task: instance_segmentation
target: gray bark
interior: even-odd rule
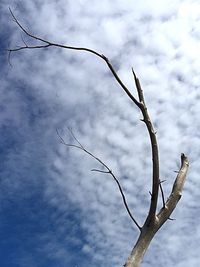
[[[135,245],[127,261],[124,266],[125,267],[139,267],[141,264],[144,256],[150,244],[150,243],[154,236],[161,227],[169,218],[176,206],[181,197],[183,188],[185,181],[189,165],[189,163],[187,158],[183,153],[181,156],[181,166],[174,183],[173,186],[171,193],[165,205],[159,212],[151,222],[149,225],[147,219],[144,225],[141,229],[141,232]]]

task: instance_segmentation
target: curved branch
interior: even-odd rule
[[[129,90],[122,81],[117,74],[113,66],[107,57],[91,49],[83,47],[77,47],[64,45],[51,42],[42,38],[36,36],[30,33],[22,26],[13,13],[10,8],[10,12],[15,22],[25,34],[31,38],[44,43],[44,45],[30,46],[26,44],[18,48],[12,49],[8,49],[9,53],[25,49],[36,49],[52,47],[57,47],[67,49],[82,51],[88,52],[93,54],[102,59],[107,65],[116,80],[128,96],[141,111],[143,115],[143,120],[145,123],[148,130],[149,135],[151,143],[152,153],[153,168],[153,172],[152,193],[151,202],[148,215],[145,224],[149,224],[155,220],[155,217],[158,199],[159,183],[159,164],[158,149],[156,137],[155,132],[146,107],[142,89],[139,81],[132,68],[132,72],[134,76],[135,83],[137,90],[139,101],[133,96]]]
[[[158,194],[160,185],[159,172],[159,154],[157,140],[156,136],[156,132],[155,132],[146,106],[142,88],[141,87],[140,82],[132,67],[132,71],[134,78],[135,84],[137,89],[138,95],[141,105],[140,109],[143,115],[143,119],[142,120],[146,125],[149,135],[151,144],[152,156],[153,171],[152,178],[152,186],[151,201],[150,205],[149,212],[144,225],[150,225],[151,223],[154,224],[156,217],[155,218],[158,200]]]
[[[73,147],[81,150],[87,154],[101,164],[107,171],[104,171],[96,169],[92,169],[91,171],[101,172],[102,173],[106,174],[110,174],[114,180],[117,184],[119,190],[123,200],[124,205],[132,221],[133,221],[140,231],[141,231],[141,227],[140,226],[135,219],[132,214],[127,203],[127,201],[121,185],[119,181],[114,174],[107,164],[105,164],[102,160],[97,157],[92,153],[83,147],[83,146],[78,140],[73,133],[71,129],[70,132],[72,135],[72,136],[78,144],[79,145],[70,144],[66,143],[59,133],[57,129],[56,131],[58,136],[61,141],[62,144],[69,147]]]
[[[7,49],[9,53],[14,52],[21,50],[28,49],[38,49],[52,47],[57,47],[65,49],[75,50],[88,52],[93,54],[105,61],[107,65],[110,70],[118,83],[119,83],[122,88],[126,93],[130,99],[134,102],[136,106],[141,107],[140,102],[138,102],[134,96],[133,96],[129,90],[121,80],[117,74],[114,68],[107,57],[104,55],[99,53],[94,50],[88,48],[82,47],[69,46],[51,42],[42,38],[36,36],[28,32],[22,25],[15,16],[10,8],[9,9],[9,10],[14,21],[25,34],[31,38],[38,41],[39,41],[46,44],[44,45],[40,45],[30,46],[26,44],[25,45],[18,48],[11,49]]]

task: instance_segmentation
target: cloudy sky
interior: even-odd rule
[[[75,143],[67,127],[72,128],[75,135],[86,148],[106,162],[120,180],[130,207],[138,222],[142,225],[149,206],[151,183],[151,160],[149,140],[145,126],[140,122],[141,115],[139,111],[130,101],[113,78],[104,62],[93,55],[82,52],[56,49],[24,51],[13,53],[10,58],[12,66],[9,66],[6,48],[14,48],[23,44],[21,31],[13,21],[8,10],[9,5],[23,25],[34,34],[57,43],[91,48],[108,57],[124,82],[136,97],[136,92],[131,71],[132,66],[140,79],[145,95],[149,111],[157,133],[160,153],[161,179],[167,181],[163,184],[166,198],[169,194],[176,174],[173,172],[180,167],[180,155],[183,151],[190,159],[190,169],[182,198],[171,218],[177,219],[167,222],[156,235],[146,255],[142,266],[189,267],[197,266],[200,261],[199,241],[200,237],[199,175],[200,141],[200,102],[200,5],[198,0],[144,0],[88,1],[48,0],[20,1],[2,0],[0,4],[0,58],[1,68],[0,83],[0,156],[0,262],[3,267],[49,267],[123,266],[138,236],[138,231],[126,213],[117,187],[110,176],[89,171],[93,168],[99,168],[98,164],[82,152],[72,148],[68,148],[61,144],[56,132],[56,128],[67,143]],[[23,35],[25,41],[35,43]]]

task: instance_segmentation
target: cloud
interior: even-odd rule
[[[66,141],[74,142],[66,128],[71,126],[75,134],[83,145],[107,163],[120,180],[127,196],[127,200],[136,217],[142,223],[148,208],[151,172],[151,159],[149,142],[147,132],[140,120],[141,116],[120,88],[102,61],[89,54],[51,48],[47,50],[22,51],[11,55],[12,68],[6,70],[2,78],[0,128],[2,135],[1,144],[3,155],[2,180],[4,192],[0,197],[5,200],[10,198],[17,202],[24,195],[40,190],[40,196],[48,207],[47,217],[51,224],[50,228],[45,230],[46,222],[42,223],[43,231],[38,239],[38,250],[42,252],[47,262],[37,263],[45,266],[50,258],[55,265],[102,266],[122,266],[130,252],[138,234],[125,211],[116,185],[109,175],[90,173],[90,169],[100,166],[84,154],[67,148],[60,144],[56,131],[57,127]],[[175,173],[180,163],[180,153],[184,152],[189,156],[191,163],[190,171],[182,199],[173,215],[178,220],[167,223],[159,232],[152,243],[145,258],[143,266],[194,266],[200,252],[196,245],[199,237],[197,200],[198,195],[199,121],[199,72],[199,44],[199,5],[197,1],[152,1],[127,2],[117,1],[113,4],[109,1],[42,1],[38,0],[33,2],[21,0],[14,12],[22,23],[35,34],[53,41],[92,48],[109,57],[122,79],[136,96],[131,69],[132,65],[141,80],[150,114],[156,128],[160,151],[161,165],[161,178],[167,180],[163,186],[167,196],[170,192]],[[4,24],[9,29],[12,48],[21,43],[20,33],[13,21],[8,21],[8,14],[3,6]],[[26,252],[29,262],[33,261],[30,254]]]

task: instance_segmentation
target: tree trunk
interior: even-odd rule
[[[156,232],[157,231],[151,228],[153,227],[144,227],[144,228],[139,236],[137,241],[127,261],[124,266],[125,267],[139,267],[142,262],[144,255],[148,247]]]

